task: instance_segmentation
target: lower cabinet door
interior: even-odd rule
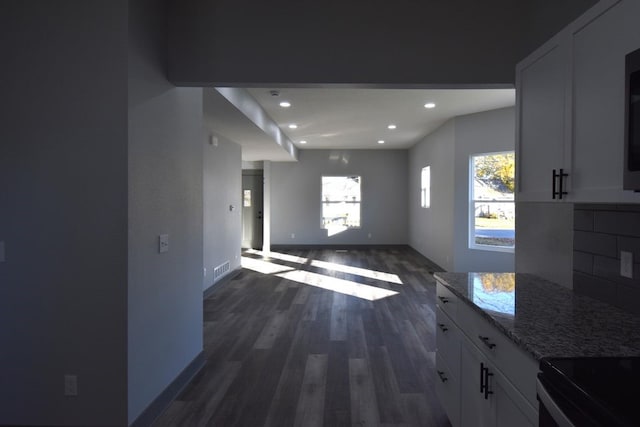
[[[460,386],[459,379],[444,361],[440,353],[437,353],[436,362],[436,393],[448,417],[452,427],[458,427],[460,424]]]
[[[510,383],[500,375],[493,376],[495,381],[491,385],[493,392],[492,398],[495,404],[495,425],[498,427],[510,427],[514,426],[533,427],[538,425],[537,412],[522,395],[520,395]]]
[[[487,365],[486,361],[478,350],[471,344],[463,340],[461,347],[460,402],[460,425],[464,427],[488,427],[494,425],[492,400],[488,394],[485,400],[484,386],[485,382],[484,373],[484,369]]]

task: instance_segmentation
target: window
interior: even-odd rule
[[[430,208],[431,179],[430,181],[430,166],[425,166],[427,167],[422,168],[421,175],[421,208]]]
[[[329,236],[339,233],[347,229],[360,227],[361,187],[361,176],[322,176],[322,228],[327,229]]]
[[[469,244],[470,248],[502,251],[513,251],[515,244],[515,205],[514,198],[515,176],[515,159],[514,152],[504,152],[470,156],[470,229]]]

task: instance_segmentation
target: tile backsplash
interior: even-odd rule
[[[640,315],[640,205],[618,204],[574,204],[573,268],[573,287],[574,291],[614,305],[632,313]],[[633,280],[620,275],[620,251],[632,252],[633,259]]]

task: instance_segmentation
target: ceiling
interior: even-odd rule
[[[515,89],[350,89],[328,88],[247,88],[247,92],[299,150],[316,149],[408,149],[453,117],[510,106],[515,104]],[[234,107],[220,100],[214,111],[218,131],[227,138],[243,146],[243,160],[271,160],[276,161],[293,160],[285,150],[266,134],[261,132],[256,125],[238,111],[233,112]],[[278,104],[285,100],[292,105],[285,109]],[[435,108],[427,109],[424,105],[429,102],[436,103]],[[289,124],[297,124],[297,129],[289,129]],[[397,126],[392,130],[387,128],[391,123]],[[381,139],[385,144],[378,144]]]

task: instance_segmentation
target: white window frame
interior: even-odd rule
[[[469,157],[469,175],[468,184],[469,188],[468,219],[468,242],[469,249],[488,251],[510,253],[515,253],[515,242],[513,247],[477,244],[475,241],[475,203],[480,202],[489,204],[496,203],[513,203],[515,208],[515,191],[514,194],[514,200],[510,201],[498,201],[476,200],[474,196],[475,173],[474,164],[474,158],[484,156],[507,154],[515,153],[515,150],[505,150],[507,151],[489,152],[471,154]]]
[[[431,172],[430,165],[421,168],[420,182],[420,186],[421,190],[420,194],[421,202],[421,208],[431,208]]]

